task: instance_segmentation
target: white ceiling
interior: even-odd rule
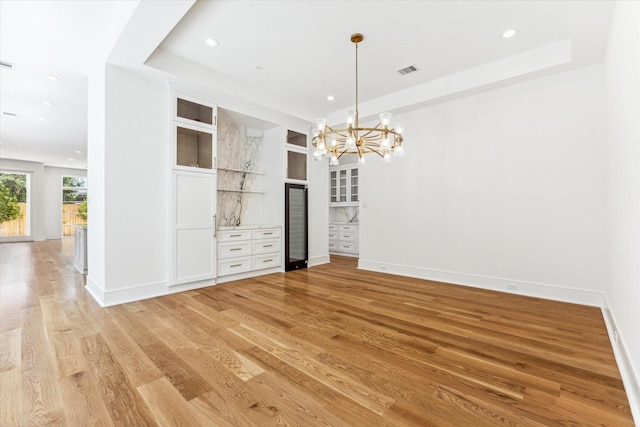
[[[87,79],[94,50],[117,17],[133,16],[118,45],[119,59],[141,71],[161,75],[178,84],[208,89],[227,110],[243,103],[253,106],[253,111],[275,111],[306,122],[318,116],[340,117],[342,111],[354,105],[354,46],[349,39],[353,32],[363,33],[366,39],[359,46],[359,99],[362,111],[382,108],[394,111],[441,101],[456,96],[567,69],[602,62],[613,2],[601,1],[337,1],[198,1],[184,14],[191,1],[146,1],[141,3],[126,1],[0,1],[0,59],[17,64],[14,71],[1,71],[0,108],[18,117],[0,116],[0,157],[39,161],[57,166],[86,167]],[[395,71],[414,64],[419,71],[402,77]],[[510,40],[501,38],[502,31],[515,27],[520,32]],[[203,43],[208,36],[221,42],[213,49]],[[146,51],[144,58],[126,54],[126,50]],[[44,77],[53,74],[61,78],[54,83]],[[54,107],[42,106],[42,101],[53,101]],[[335,96],[333,103],[326,100],[327,94]]]

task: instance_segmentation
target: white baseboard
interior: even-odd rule
[[[626,349],[624,336],[621,334],[614,316],[610,308],[608,300],[605,295],[603,299],[602,312],[616,360],[623,382],[633,417],[636,423],[640,425],[640,377],[630,358]]]
[[[244,273],[240,273],[227,276],[217,277],[217,283],[224,283],[239,280],[256,277],[269,274],[276,273],[280,273],[284,272],[283,267],[273,267],[275,268],[253,271],[249,271]]]
[[[310,258],[308,263],[308,267],[311,267],[319,265],[326,264],[330,262],[330,257],[327,253],[327,255],[324,255]]]
[[[61,235],[53,234],[52,235],[48,235],[46,236],[46,240],[53,240],[62,239]]]
[[[105,300],[104,296],[105,292],[103,288],[89,275],[87,275],[86,280],[86,286],[85,284],[86,289],[94,299],[101,307],[105,307]]]
[[[334,251],[336,252],[330,252],[330,255],[334,255],[347,257],[358,258],[360,254],[356,253],[352,253],[342,252]]]
[[[212,279],[178,285],[169,286],[167,282],[160,282],[144,284],[108,291],[106,291],[89,276],[87,276],[86,289],[101,307],[107,307],[132,302],[168,295],[174,293],[186,291],[215,285],[216,281]]]
[[[461,285],[534,297],[598,307],[602,306],[603,294],[599,292],[553,285],[486,276],[415,267],[365,260],[361,258],[358,265],[360,269],[393,274],[423,279]]]

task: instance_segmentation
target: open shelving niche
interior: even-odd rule
[[[246,226],[257,226],[281,224],[282,220],[275,206],[279,205],[279,194],[274,193],[280,188],[281,178],[277,172],[284,166],[275,160],[274,155],[278,150],[278,141],[273,137],[279,133],[282,126],[226,109],[218,108],[217,137],[217,203],[216,228]]]
[[[222,168],[218,167],[218,192],[243,193],[266,194],[264,187],[264,177],[268,174],[263,171],[256,171],[228,168]],[[240,182],[233,188],[224,188],[229,185],[229,181],[235,182],[240,178]],[[230,177],[236,179],[228,179],[222,178],[225,174],[229,174]]]

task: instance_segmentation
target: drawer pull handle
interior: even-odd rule
[[[230,248],[230,251],[238,251],[242,249],[243,248]]]
[[[240,237],[243,235],[241,234],[234,234],[230,235],[230,237]]]
[[[229,266],[232,268],[239,267],[243,265],[241,264],[233,264]]]
[[[271,235],[274,233],[272,232],[263,232],[263,235]]]
[[[267,259],[269,260],[263,260],[263,263],[271,262],[274,260],[271,259]]]
[[[264,248],[271,247],[274,245],[270,244],[268,245],[263,245]]]

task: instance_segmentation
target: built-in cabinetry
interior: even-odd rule
[[[359,227],[358,224],[350,223],[345,224],[343,223],[329,223],[329,251],[333,253],[337,253],[354,256],[358,254],[358,231]]]
[[[180,96],[175,94],[173,98],[172,142],[171,146],[172,156],[171,239],[171,285],[175,285],[211,279],[216,277],[215,217],[216,213],[216,124],[216,106]]]
[[[343,165],[330,167],[329,176],[330,197],[329,202],[330,210],[329,221],[329,252],[343,255],[358,256],[359,185],[359,170],[356,164]]]
[[[330,167],[330,206],[358,206],[359,197],[358,193],[359,181],[358,169],[357,165],[344,165],[342,166]]]
[[[280,267],[282,263],[281,256],[282,251],[281,230],[280,226],[265,226],[253,227],[248,226],[244,227],[221,227],[218,231],[218,275],[222,277],[261,270]]]

